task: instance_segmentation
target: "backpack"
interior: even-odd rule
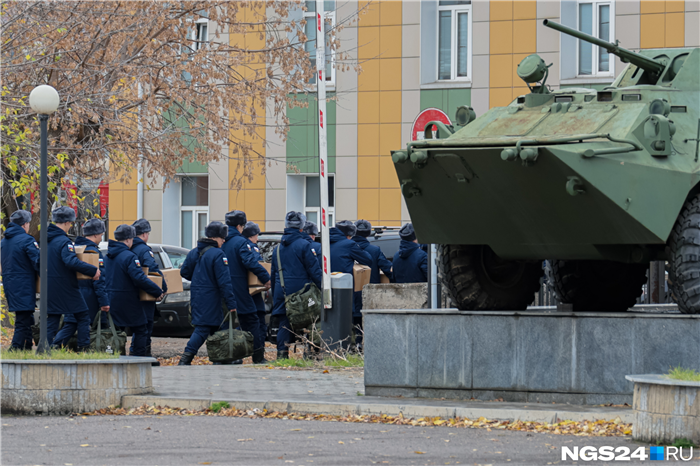
[[[224,330],[220,330],[209,336],[206,341],[208,355],[210,362],[220,362],[229,363],[236,360],[245,358],[253,355],[253,336],[250,332],[234,329],[233,324],[232,313],[227,311],[227,315],[221,325],[223,325],[228,319],[228,329]]]
[[[280,280],[285,300],[286,315],[291,325],[296,331],[310,326],[315,322],[320,319],[322,303],[321,292],[314,282],[305,284],[302,289],[288,296],[285,289],[280,253],[281,244],[277,249],[278,270],[280,276]]]

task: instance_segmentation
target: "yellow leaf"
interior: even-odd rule
[[[337,442],[340,444],[344,444],[344,442],[342,441]]]
[[[32,57],[28,54],[27,56],[26,54],[26,60],[30,60],[31,58]]]
[[[414,451],[415,454],[425,454],[425,452],[418,451]]]
[[[83,447],[87,447],[90,445],[88,444],[82,444],[79,446]]]

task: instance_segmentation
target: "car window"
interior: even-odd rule
[[[172,264],[173,268],[181,268],[181,267],[185,260],[188,252],[174,250],[170,248],[164,248],[164,249],[168,256]]]
[[[163,269],[168,268],[164,266],[160,253],[157,252],[153,254],[153,256],[156,262],[159,269]]]

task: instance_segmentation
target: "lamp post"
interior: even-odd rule
[[[39,114],[41,135],[40,150],[40,198],[41,202],[40,215],[40,274],[42,278],[40,282],[40,338],[37,353],[47,352],[49,348],[47,337],[48,265],[47,235],[48,223],[48,216],[47,159],[47,124],[49,115],[58,109],[59,102],[59,96],[57,91],[49,85],[40,85],[33,89],[29,97],[30,108]]]

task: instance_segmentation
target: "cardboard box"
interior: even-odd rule
[[[361,291],[365,285],[370,283],[371,271],[370,267],[358,264],[353,265],[354,285],[354,291]]]
[[[382,284],[386,284],[390,283],[390,279],[380,270],[380,283]]]
[[[89,264],[94,266],[99,269],[99,253],[92,251],[85,251],[85,246],[75,246],[76,256],[77,254],[78,259]],[[85,275],[79,272],[76,272],[76,275],[79,280],[86,279],[92,280],[94,277]]]
[[[182,278],[180,274],[180,269],[166,269],[161,271],[165,279],[168,289],[167,294],[171,294],[176,293],[184,291],[183,290]]]
[[[256,275],[251,272],[249,272],[248,277],[248,283],[249,287],[259,287],[263,285],[260,281]],[[266,269],[269,275],[271,271],[271,263],[262,262],[258,262]]]
[[[153,272],[147,274],[147,277],[157,285],[162,288],[162,283],[163,279],[160,274]],[[159,298],[154,297],[142,290],[139,290],[139,297],[140,301],[144,301],[155,302]]]
[[[255,287],[249,287],[249,293],[251,296],[266,291],[266,288],[263,286],[257,286]]]

